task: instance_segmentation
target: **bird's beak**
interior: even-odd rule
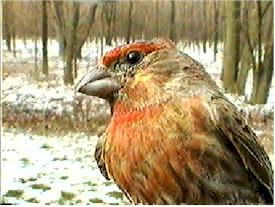
[[[112,77],[112,74],[105,70],[97,67],[95,67],[90,70],[81,78],[76,87],[76,91],[87,95],[100,97],[101,98],[105,98],[112,93],[119,90],[122,86],[116,81],[114,77]]]

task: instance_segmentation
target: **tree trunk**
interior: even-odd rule
[[[221,16],[221,20],[223,23],[221,30],[221,35],[222,33],[221,37],[222,39],[221,43],[224,50],[225,50],[226,33],[226,27],[227,25],[226,20],[225,16],[226,18],[225,11],[226,10],[225,7],[226,1],[223,1],[219,4],[221,4],[220,11]],[[224,76],[224,57],[223,58],[223,65],[221,73],[221,78],[219,79],[223,80]],[[225,57],[225,52],[223,52],[223,57],[224,55]]]
[[[131,35],[132,25],[132,15],[133,5],[133,1],[131,0],[129,2],[129,8],[128,13],[129,11],[128,16],[128,25],[126,39],[126,43],[129,44],[130,42]]]
[[[74,78],[76,79],[78,77],[77,68],[77,58],[74,58],[73,63],[74,61]]]
[[[116,4],[112,7],[114,7],[114,10],[112,23],[111,30],[112,38],[115,42],[116,40],[115,29],[115,25],[116,19],[117,13],[116,15],[117,9]]]
[[[105,44],[107,45],[111,45],[112,41],[113,33],[114,26],[113,28],[115,18],[116,6],[115,2],[105,2],[102,9],[102,24],[105,24],[104,20],[106,20],[106,25],[105,29],[107,30],[105,34]]]
[[[274,67],[273,64],[274,58],[274,54],[273,43],[272,46],[268,48],[266,46],[265,51],[266,51],[265,54],[263,66],[264,67],[264,71],[260,80],[260,82],[256,100],[255,103],[264,104],[268,101],[267,100],[269,94],[269,90],[271,85]]]
[[[64,36],[62,36],[59,34],[57,39],[58,39],[59,46],[59,50],[58,53],[60,57],[64,56],[66,45],[66,38],[65,40]]]
[[[100,57],[102,57],[104,52],[104,45],[103,36],[101,36],[100,41]]]
[[[247,80],[248,73],[251,68],[252,70],[252,62],[251,57],[249,53],[249,49],[247,44],[245,44],[244,47],[243,52],[240,63],[240,68],[238,72],[237,78],[236,89],[236,93],[239,95],[245,95],[245,88]]]
[[[2,9],[3,15],[3,27],[4,39],[6,40],[6,44],[9,52],[10,50],[11,52],[11,29],[12,23],[10,18],[10,14],[9,5],[11,2],[3,1]]]
[[[43,68],[42,70],[44,75],[48,76],[48,51],[47,47],[48,35],[48,22],[47,5],[47,1],[42,1],[42,42],[43,46],[42,50],[43,54]]]
[[[87,18],[87,21],[85,23],[86,27],[82,26],[85,28],[84,30],[80,32],[78,30],[76,38],[77,39],[75,47],[75,49],[77,52],[77,56],[78,58],[81,57],[81,50],[90,33],[92,26],[95,20],[96,11],[97,11],[98,4],[94,4],[90,6],[89,11]],[[77,23],[78,24],[79,24],[78,20]],[[77,24],[76,27],[77,29]]]
[[[251,104],[265,104],[267,100],[269,93],[269,89],[271,84],[273,73],[273,68],[274,52],[273,45],[274,47],[273,32],[273,8],[270,9],[269,12],[267,21],[269,25],[268,24],[266,35],[267,39],[264,47],[264,57],[262,62],[262,44],[263,46],[262,37],[263,33],[262,28],[262,22],[264,13],[261,6],[262,2],[257,2],[258,22],[257,29],[258,29],[257,33],[258,39],[257,37],[258,43],[258,55],[257,53],[258,63],[256,69],[253,70],[253,86],[252,95],[250,101]]]
[[[100,35],[102,40],[101,41],[103,42],[105,35],[106,37],[105,33],[105,29],[106,25],[104,19],[105,21],[104,15],[105,17],[105,11],[104,11],[106,8],[106,4],[105,6],[106,2],[103,6],[101,14],[101,25],[100,30],[101,34]],[[106,40],[105,38],[105,42],[106,44]]]
[[[207,22],[206,7],[206,3],[208,2],[204,1],[203,2],[203,22],[202,20],[203,24],[203,52],[206,53],[206,49],[207,35]]]
[[[156,5],[155,15],[156,21],[155,19],[156,23],[156,27],[154,28],[156,28],[156,32],[154,33],[156,33],[156,37],[160,36],[159,35],[159,0],[156,0],[156,2],[155,7]]]
[[[34,38],[35,46],[35,68],[34,72],[35,80],[39,81],[38,80],[39,75],[38,64],[38,60],[37,56],[39,55],[37,55],[38,51],[37,38],[36,34]]]
[[[265,55],[263,64],[261,64],[262,66],[263,67],[258,69],[258,70],[262,71],[258,73],[254,73],[257,75],[256,81],[257,79],[257,84],[255,84],[255,88],[256,87],[255,89],[253,84],[253,95],[250,100],[250,103],[253,104],[265,104],[267,101],[268,96],[273,74],[273,62],[274,58],[273,57],[274,53],[273,48],[273,42],[272,44],[272,48],[271,46],[267,47],[269,48],[265,47]]]
[[[254,68],[254,64],[253,49],[250,42],[251,38],[249,32],[249,23],[248,19],[249,17],[248,13],[249,9],[249,4],[248,6],[247,2],[242,2],[241,5],[242,15],[240,20],[242,24],[243,32],[242,40],[243,44],[240,45],[240,51],[241,56],[240,61],[240,66],[237,77],[236,89],[236,93],[239,95],[245,95],[245,88],[247,80],[247,78],[249,70]]]
[[[66,40],[65,35],[66,37],[65,31],[65,27],[64,10],[63,12],[64,6],[64,2],[62,1],[54,1],[53,3],[52,1],[52,6],[55,22],[55,30],[56,28],[57,37],[59,45],[59,55],[60,57],[64,57],[66,48]]]
[[[16,23],[15,16],[14,12],[15,10],[13,2],[9,1],[11,2],[7,2],[9,6],[9,10],[7,11],[11,12],[9,14],[10,24],[9,26],[11,34],[12,44],[13,56],[16,57]]]
[[[12,28],[12,40],[13,52],[13,56],[16,57],[16,36],[15,25],[13,25]]]
[[[65,19],[64,15],[67,11],[65,7],[65,3],[62,1],[52,1],[52,6],[57,34],[58,39],[59,43],[59,54],[62,55],[66,63],[66,68],[68,68],[64,70],[64,83],[69,84],[73,84],[73,75],[74,73],[72,68],[73,66],[72,62],[74,58],[81,59],[81,52],[82,48],[90,33],[93,24],[95,20],[95,17],[98,5],[97,3],[93,4],[90,4],[87,17],[85,17],[86,20],[79,25],[79,12],[80,2],[72,1],[74,2],[66,2],[66,6],[72,6],[73,8],[71,13],[69,13],[69,17],[70,21],[66,20]]]
[[[79,20],[79,11],[80,3],[75,1],[74,2],[70,2],[72,5],[72,17],[70,18],[70,22],[68,26],[69,27],[68,30],[66,37],[67,42],[66,59],[66,66],[64,72],[64,82],[67,86],[67,84],[73,84],[74,82],[73,71],[73,60],[75,57],[75,52],[76,32],[76,28],[78,24]]]
[[[258,50],[257,59],[258,61],[256,65],[253,69],[253,88],[251,97],[250,102],[252,104],[256,104],[257,102],[258,91],[262,74],[262,69],[263,71],[262,65],[261,54],[262,56],[261,48],[262,50],[261,31],[262,27],[260,26],[262,25],[261,22],[262,17],[261,12],[261,2],[256,2],[257,8],[257,17],[256,22],[257,20],[257,44]]]
[[[219,5],[217,1],[214,1],[214,61],[216,61],[216,55],[218,51],[218,46],[219,30]]]
[[[227,1],[225,2],[226,16],[226,30],[225,45],[224,54],[223,79],[223,85],[226,90],[230,92],[235,93],[235,85],[237,77],[239,60],[239,55],[240,33],[240,24],[239,20],[240,14],[240,2],[236,1]]]
[[[175,12],[176,12],[175,1],[173,0],[171,2],[170,18],[170,27],[169,34],[169,38],[174,41],[176,40],[176,37],[175,18],[176,17]]]

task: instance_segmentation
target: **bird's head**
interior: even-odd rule
[[[158,38],[151,41],[145,42],[137,42],[120,46],[106,53],[96,66],[94,67],[85,74],[77,85],[77,91],[88,95],[95,96],[106,99],[111,103],[113,103],[117,100],[121,100],[129,98],[137,101],[150,99],[160,88],[168,82],[170,77],[176,74],[180,69],[185,67],[182,58],[182,54],[176,49],[175,45],[170,39]]]

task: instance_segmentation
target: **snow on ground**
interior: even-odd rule
[[[1,182],[3,201],[14,203],[28,203],[33,202],[62,204],[63,203],[82,203],[82,204],[103,202],[104,203],[126,203],[125,198],[121,199],[121,194],[117,187],[111,182],[107,181],[100,173],[92,155],[97,137],[91,137],[81,134],[69,134],[65,137],[45,136],[37,136],[13,129],[4,128],[2,136],[2,155]],[[25,70],[26,66],[34,64],[34,43],[28,39],[26,45],[18,39],[17,44],[18,53],[15,59],[11,52],[4,51],[3,58],[3,66],[7,68],[5,72],[17,68],[17,71],[6,76],[2,83],[2,103],[8,104],[14,107],[20,107],[34,111],[45,111],[50,110],[61,115],[64,111],[71,114],[73,110],[72,104],[82,95],[74,93],[74,86],[64,86],[62,77],[64,64],[58,56],[58,46],[56,41],[52,40],[49,43],[49,58],[50,74],[51,78],[47,81],[39,81],[38,83],[27,73],[16,73],[19,71]],[[217,57],[216,61],[213,60],[213,50],[208,48],[206,54],[196,48],[190,47],[183,48],[182,44],[178,44],[179,48],[193,58],[203,64],[207,71],[217,83],[221,87],[220,77],[222,62],[222,47],[219,45]],[[100,52],[100,46],[95,43],[86,43],[82,49],[83,59],[79,63],[79,76],[90,68],[98,60]],[[225,94],[237,107],[247,111],[258,111],[263,114],[270,113],[274,111],[272,95],[268,98],[268,103],[264,105],[253,106],[244,103],[245,97],[237,97],[230,94]],[[96,117],[95,113],[106,113],[106,108],[99,108],[95,106],[103,103],[102,99],[92,99],[92,108],[97,109],[92,116]],[[249,74],[246,90],[247,98],[252,82],[252,74]],[[274,80],[272,81],[271,95],[274,91]],[[112,47],[108,46],[104,46],[104,51],[107,51]],[[41,62],[41,49],[39,49],[38,56]],[[5,107],[2,112],[5,113]]]
[[[65,137],[60,137],[52,136],[48,137],[33,135],[12,129],[3,128],[2,148],[1,189],[2,198],[5,203],[12,203],[21,204],[33,202],[48,203],[54,204],[71,203],[91,204],[92,203],[127,203],[127,200],[123,197],[121,191],[111,181],[107,181],[101,174],[93,157],[93,151],[97,140],[96,136],[89,136],[82,134],[69,134]],[[17,196],[12,196],[12,193],[17,193]]]

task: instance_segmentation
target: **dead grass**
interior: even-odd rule
[[[77,120],[69,114],[65,115],[61,115],[52,113],[52,114],[46,116],[40,113],[35,114],[35,113],[31,111],[28,113],[22,113],[20,110],[12,108],[9,106],[3,106],[3,117],[2,115],[3,126],[9,128],[18,128],[28,132],[34,133],[40,135],[46,135],[50,134],[65,135],[69,132],[75,132],[75,133],[79,132],[83,133],[96,134],[101,133],[106,126],[108,120],[108,116],[104,116],[96,117],[88,121],[81,121]]]
[[[6,77],[11,76],[23,76],[27,77],[30,82],[36,82],[41,83],[46,82],[50,85],[51,84],[55,84],[59,81],[63,81],[63,78],[58,76],[57,74],[57,70],[59,73],[62,69],[61,68],[51,67],[49,65],[49,73],[48,77],[42,74],[41,64],[38,64],[38,68],[37,69],[39,74],[37,76],[35,73],[35,66],[34,62],[3,62],[2,73],[3,77],[3,81],[5,81]]]

